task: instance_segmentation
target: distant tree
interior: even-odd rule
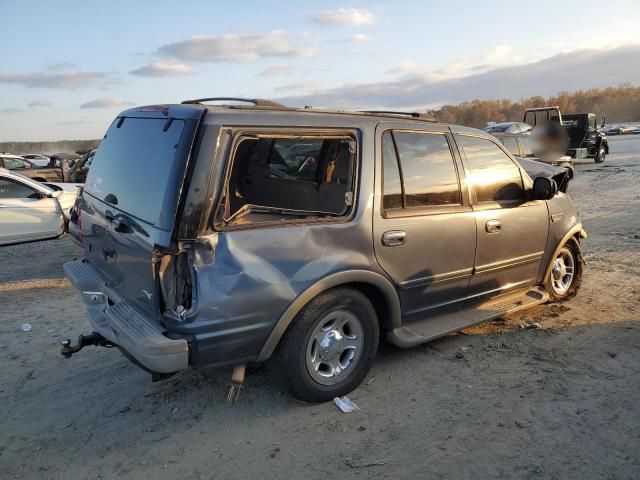
[[[454,105],[445,105],[438,109],[427,112],[437,120],[446,123],[455,123],[480,128],[486,126],[487,122],[522,121],[525,108],[531,108],[549,106],[559,106],[562,113],[594,113],[600,116],[605,115],[608,122],[617,122],[636,121],[640,120],[640,87],[636,87],[629,84],[624,84],[617,87],[610,87],[602,89],[592,89],[573,92],[564,91],[548,98],[536,96],[514,102],[508,99],[496,100],[475,100]]]

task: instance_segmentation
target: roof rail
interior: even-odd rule
[[[436,120],[430,115],[424,113],[414,112],[393,111],[379,110],[365,110],[359,112],[363,113],[370,114],[395,115],[408,116],[415,118],[419,118],[432,121]]]
[[[232,97],[211,97],[209,98],[203,98],[191,100],[186,100],[180,103],[185,104],[197,104],[205,102],[220,101],[230,101],[247,103],[251,103],[256,106],[267,107],[286,108],[285,106],[279,103],[268,100],[262,99],[251,99]]]

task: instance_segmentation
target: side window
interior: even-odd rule
[[[274,131],[273,135],[264,134],[242,138],[237,144],[232,158],[228,187],[228,197],[224,206],[224,218],[217,217],[219,222],[239,224],[278,221],[290,217],[321,217],[346,215],[353,205],[356,152],[356,140],[348,134],[334,134],[284,135]]]
[[[29,165],[25,162],[19,159],[13,158],[9,158],[5,157],[4,160],[5,168],[12,170],[17,169],[28,168]]]
[[[393,135],[397,146],[401,167],[406,207],[418,207],[461,204],[461,193],[454,161],[447,138],[444,134],[394,131]]]
[[[471,178],[478,202],[503,201],[516,201],[524,198],[524,193],[520,171],[509,157],[496,145],[488,139],[459,135],[457,139],[463,148],[471,171]]]
[[[403,194],[398,161],[392,136],[391,131],[387,130],[382,136],[383,174],[383,209],[403,208]]]
[[[517,138],[515,137],[502,137],[500,139],[505,147],[512,155],[516,156],[520,156],[520,153]]]
[[[30,187],[27,186],[19,182],[9,179],[4,178],[0,178],[0,198],[6,199],[13,198],[36,198],[36,191]]]

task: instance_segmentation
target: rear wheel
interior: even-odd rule
[[[552,261],[551,267],[545,283],[545,287],[549,294],[551,302],[563,301],[575,296],[581,284],[583,268],[583,261],[579,245],[575,239],[571,239],[562,246]]]
[[[603,163],[605,159],[606,155],[606,151],[604,147],[602,145],[598,150],[595,157],[594,158],[595,163]]]
[[[310,302],[297,316],[282,340],[276,356],[276,362],[279,376],[283,376],[294,396],[304,401],[311,402],[327,401],[346,394],[358,386],[370,370],[378,348],[379,336],[378,322],[375,309],[365,295],[355,289],[347,288],[338,288],[323,293]]]

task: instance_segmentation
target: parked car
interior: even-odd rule
[[[69,212],[77,196],[77,188],[69,184],[43,184],[15,172],[0,167],[0,245],[52,238],[62,235],[65,231]]]
[[[45,155],[37,154],[26,154],[20,156],[38,167],[45,167],[49,165],[50,161],[50,157]]]
[[[16,171],[37,181],[44,182],[69,182],[68,173],[70,168],[75,163],[75,159],[66,158],[62,157],[57,154],[50,157],[49,162],[46,166],[40,167],[34,164],[30,161],[20,156],[7,154],[0,154],[0,167]]]
[[[580,239],[586,235],[573,203],[547,174],[532,179],[497,139],[480,130],[431,122],[417,114],[346,112],[288,108],[270,101],[246,100],[247,105],[212,105],[216,98],[128,109],[117,116],[97,151],[79,203],[79,225],[85,257],[65,264],[65,272],[86,303],[92,332],[74,344],[64,339],[61,353],[68,358],[87,345],[115,346],[158,379],[184,369],[229,364],[240,373],[244,364],[265,362],[270,357],[295,396],[306,401],[325,401],[349,392],[365,378],[374,360],[380,337],[399,347],[411,347],[513,311],[574,296],[583,277]]]
[[[495,133],[492,135],[500,140],[500,141],[511,154],[519,160],[526,159],[544,163],[555,166],[566,168],[568,172],[568,181],[574,177],[574,165],[573,158],[567,155],[564,155],[556,159],[548,160],[538,157],[534,153],[533,143],[534,139],[528,135],[519,135],[503,133]],[[559,185],[562,191],[566,192],[567,184]]]
[[[526,123],[520,122],[504,122],[500,123],[495,123],[488,125],[483,130],[488,133],[512,133],[514,134],[530,132],[532,130],[532,126]]]
[[[634,132],[634,128],[629,126],[609,126],[611,127],[607,127],[602,131],[607,135],[620,135],[633,134]]]

